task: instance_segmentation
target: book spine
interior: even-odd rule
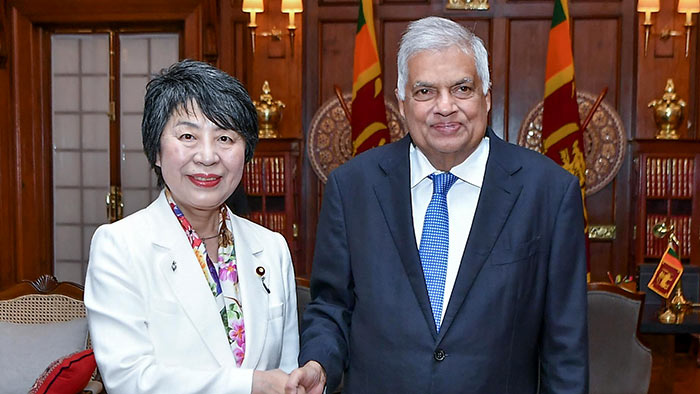
[[[646,159],[645,172],[645,195],[649,197],[653,195],[653,191],[651,189],[651,184],[652,186],[651,180],[652,176],[651,172],[652,172],[651,160],[648,158]]]
[[[659,193],[660,197],[664,197],[668,195],[669,176],[668,171],[669,173],[668,160],[666,159],[659,159],[660,171],[661,175],[662,175],[660,184],[659,185],[661,189]]]
[[[650,159],[652,158],[648,159],[649,163],[650,172],[649,176],[650,182],[649,188],[651,197],[656,197],[658,193],[657,190],[657,172],[656,174],[657,166],[656,159]]]
[[[260,194],[261,172],[261,165],[260,167],[261,158],[257,157],[259,158],[254,158],[254,162],[253,165],[254,169],[253,176],[253,192],[256,194]]]
[[[685,169],[684,180],[685,197],[693,197],[694,169],[694,159],[690,158],[686,158],[684,165]]]
[[[679,191],[678,182],[679,178],[678,165],[677,167],[678,162],[676,158],[670,159],[670,165],[671,169],[670,174],[670,183],[671,189],[670,191],[671,197],[675,197],[679,195]]]
[[[286,186],[285,165],[285,157],[280,157],[279,164],[279,172],[280,188],[279,192],[282,193],[286,193]]]
[[[280,158],[275,156],[274,161],[274,192],[277,194],[281,193],[280,192],[280,171],[279,166]]]

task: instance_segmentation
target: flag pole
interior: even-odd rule
[[[348,122],[349,123],[351,123],[351,115],[346,103],[343,98],[342,90],[341,89],[338,85],[334,85],[334,91],[343,111]]]
[[[581,130],[585,132],[585,130],[592,119],[593,115],[602,102],[602,101],[606,95],[608,90],[608,87],[604,87],[603,89],[594,103],[588,113],[584,121],[581,125]]]

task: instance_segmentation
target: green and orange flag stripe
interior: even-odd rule
[[[360,3],[354,53],[352,97],[352,114],[351,119],[353,150],[353,156],[367,150],[390,142],[390,136],[387,124],[380,64],[375,35],[372,0],[362,0]]]
[[[583,132],[580,127],[580,123],[574,78],[574,65],[571,41],[568,4],[567,0],[555,0],[547,52],[544,102],[542,128],[543,153],[573,174],[578,177],[584,208],[585,233],[588,233],[588,221],[585,206],[585,172],[586,168]]]

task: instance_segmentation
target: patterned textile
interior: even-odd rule
[[[449,220],[446,194],[458,178],[450,172],[445,173],[428,175],[433,182],[433,194],[426,212],[420,244],[419,253],[437,332],[440,330],[447,265],[449,246]]]
[[[232,226],[226,207],[222,205],[220,209],[220,222],[218,258],[216,263],[212,263],[203,241],[197,234],[182,212],[177,206],[168,190],[166,189],[166,197],[173,211],[190,241],[193,250],[220,310],[221,317],[237,366],[240,367],[243,361],[245,352],[245,331],[234,244],[231,230]]]

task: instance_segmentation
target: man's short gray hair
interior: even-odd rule
[[[445,18],[431,16],[411,22],[401,38],[397,59],[398,71],[397,89],[399,98],[405,101],[405,91],[408,75],[408,62],[411,57],[421,51],[435,51],[445,49],[452,46],[456,46],[466,53],[474,57],[477,74],[482,84],[483,93],[485,96],[490,88],[490,76],[488,64],[488,54],[482,40],[464,27],[453,21]]]

